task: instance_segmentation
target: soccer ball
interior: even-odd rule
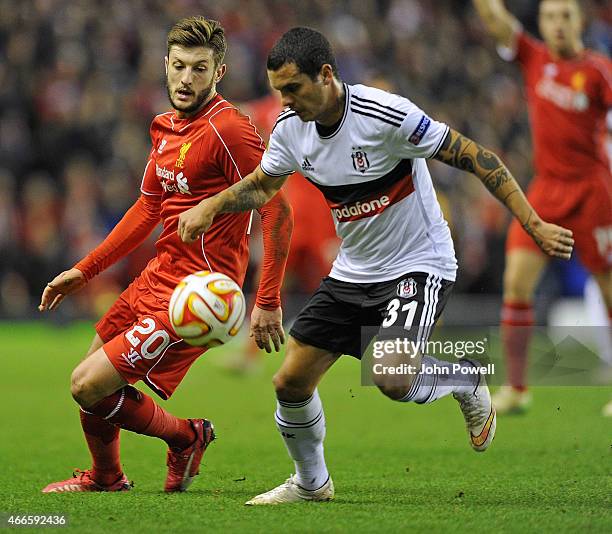
[[[241,289],[237,283],[222,273],[212,273],[208,271],[200,271],[189,275],[179,282],[174,290],[169,303],[169,318],[176,333],[187,343],[195,346],[210,347],[223,344],[232,339],[236,336],[244,320],[246,308],[245,298]]]

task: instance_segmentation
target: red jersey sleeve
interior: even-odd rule
[[[160,220],[160,198],[141,195],[103,242],[87,256],[74,266],[84,274],[85,278],[89,280],[129,253],[144,241],[153,230]]]
[[[256,304],[260,309],[273,310],[281,306],[280,291],[283,281],[286,263],[288,257],[293,226],[293,214],[291,206],[283,191],[279,191],[269,202],[260,209],[264,250],[261,272],[261,278],[256,298]]]

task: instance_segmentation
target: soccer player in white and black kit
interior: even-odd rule
[[[373,335],[362,329],[376,324],[379,338],[393,337],[399,328],[403,338],[422,343],[427,340],[453,286],[457,267],[450,233],[438,203],[425,160],[430,157],[475,174],[494,195],[503,202],[547,255],[569,259],[573,244],[571,231],[543,221],[531,207],[514,178],[495,154],[427,115],[406,98],[361,85],[350,86],[340,81],[330,44],[318,31],[301,27],[286,32],[268,54],[267,69],[272,88],[279,90],[286,110],[281,112],[260,165],[240,182],[184,212],[179,219],[179,235],[185,242],[194,240],[207,230],[216,214],[255,209],[272,199],[290,174],[297,170],[322,191],[329,205],[342,245],[331,272],[298,316],[290,332],[285,360],[273,379],[277,397],[276,422],[297,471],[279,487],[253,498],[246,504],[266,504],[333,499],[334,489],[323,455],[325,419],[316,384],[342,353],[360,358]],[[402,376],[376,375],[373,380],[384,394],[399,402],[428,403],[451,393],[458,402],[466,421],[471,446],[479,452],[488,448],[495,434],[496,418],[484,376],[453,372],[450,364],[416,352],[409,362],[422,372]],[[386,363],[405,363],[406,354],[387,354]],[[447,376],[427,373],[435,366],[448,369]],[[475,366],[472,361],[460,360],[462,366]]]

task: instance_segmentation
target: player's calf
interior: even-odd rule
[[[398,401],[406,397],[410,391],[420,371],[421,365],[421,357],[420,353],[406,353],[392,352],[394,353],[384,354],[379,358],[376,359],[376,364],[372,368],[372,381],[384,395],[393,400]]]

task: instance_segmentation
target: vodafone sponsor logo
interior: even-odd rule
[[[411,176],[406,176],[388,189],[387,191],[379,193],[372,197],[347,204],[335,204],[329,203],[333,215],[338,223],[354,221],[378,215],[394,204],[406,197],[414,191],[414,186]]]
[[[390,204],[390,200],[388,196],[384,195],[379,198],[366,202],[357,201],[356,203],[339,208],[333,208],[332,211],[338,222],[344,222],[348,220],[354,220],[379,213],[383,211]]]

